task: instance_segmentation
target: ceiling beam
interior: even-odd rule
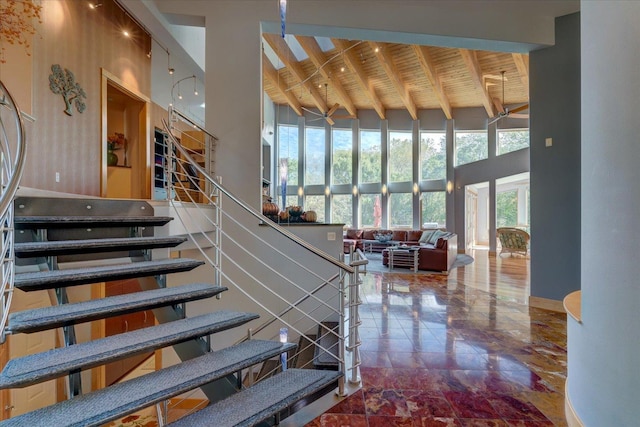
[[[333,77],[328,66],[327,58],[314,37],[304,36],[295,36],[297,40],[319,72],[324,78],[331,81],[333,90],[338,97],[341,105],[352,115],[357,115],[357,110],[350,97],[340,82],[338,78]]]
[[[427,46],[412,45],[412,48],[416,56],[423,71],[430,83],[434,92],[438,99],[441,107],[447,119],[452,119],[452,109],[448,98],[441,84],[429,52]]]
[[[267,57],[263,51],[262,58],[262,63],[263,71],[265,76],[271,83],[281,95],[285,97],[289,105],[295,112],[299,116],[303,116],[303,111],[300,103],[292,92],[293,91],[288,91],[282,87],[282,82],[279,78],[278,72]]]
[[[458,49],[465,63],[478,93],[481,97],[482,104],[484,107],[489,117],[494,117],[495,113],[493,108],[492,101],[487,89],[484,84],[482,73],[475,51],[464,49]]]
[[[364,71],[361,63],[359,59],[356,55],[353,49],[349,49],[352,45],[341,39],[331,39],[336,48],[343,52],[344,61],[353,75],[356,82],[364,93],[369,99],[374,109],[378,114],[380,119],[385,119],[385,108],[373,89],[369,84],[368,79]]]
[[[283,38],[275,34],[264,33],[263,37],[271,47],[285,66],[292,75],[310,94],[316,106],[322,114],[326,113],[328,110],[326,103],[322,96],[305,74],[300,64],[295,60],[295,56],[288,46]]]
[[[406,85],[402,79],[399,71],[387,49],[387,45],[383,43],[369,42],[369,46],[370,46],[388,78],[391,82],[413,120],[417,120],[417,108],[412,98]]]
[[[512,53],[512,57],[518,71],[521,81],[523,85],[526,89],[527,93],[529,92],[529,72],[528,55],[521,54],[517,53]]]

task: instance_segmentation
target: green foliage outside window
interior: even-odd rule
[[[360,227],[362,228],[366,227],[375,228],[381,227],[382,214],[381,211],[381,200],[382,198],[380,194],[361,194],[359,199],[360,219]]]
[[[298,126],[280,125],[278,127],[278,144],[279,152],[278,156],[279,160],[278,165],[282,168],[283,161],[287,165],[287,169],[286,173],[287,177],[287,185],[289,186],[298,184],[298,153]],[[279,180],[282,175],[282,170],[279,170],[278,177]]]
[[[391,227],[411,228],[413,224],[412,203],[412,193],[394,193],[390,195],[390,221]]]
[[[306,156],[305,163],[305,185],[325,185],[325,132],[324,128],[315,128],[307,127],[305,134],[305,152]]]
[[[331,223],[341,223],[345,224],[349,227],[352,226],[352,219],[353,215],[352,208],[352,202],[353,196],[350,194],[346,195],[332,195],[331,216]]]
[[[310,195],[305,197],[304,206],[304,210],[308,211],[312,210],[316,212],[317,216],[317,222],[325,222],[325,195]]]
[[[486,131],[481,131],[477,132],[455,132],[455,157],[457,166],[477,161],[488,158],[488,136]]]
[[[529,147],[529,129],[512,129],[508,130],[498,130],[498,140],[497,155],[500,155],[514,151]]]
[[[420,143],[420,179],[425,180],[446,179],[446,134],[443,132],[422,132]]]
[[[352,180],[352,146],[352,131],[345,129],[333,129],[333,142],[332,177],[332,184],[351,184]]]
[[[413,155],[412,148],[412,132],[390,132],[389,137],[389,182],[412,182]]]
[[[441,227],[446,227],[446,194],[443,190],[438,192],[422,192],[421,205],[422,223],[428,222],[432,223],[436,223]]]
[[[517,189],[501,192],[496,194],[496,227],[514,227],[518,225],[518,193]]]
[[[360,133],[360,183],[376,183],[381,182],[381,136],[380,131],[376,131],[362,130]]]

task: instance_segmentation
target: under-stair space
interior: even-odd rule
[[[166,275],[194,270],[204,263],[200,260],[169,257],[170,248],[178,248],[187,241],[184,236],[154,237],[154,228],[167,225],[173,218],[154,216],[153,208],[142,200],[17,198],[15,202],[16,255],[15,293],[45,291],[56,297],[57,305],[11,313],[3,337],[10,341],[15,334],[36,334],[56,329],[65,345],[42,353],[29,354],[10,360],[0,374],[0,389],[19,388],[67,376],[65,400],[0,422],[0,426],[99,426],[168,400],[183,393],[200,388],[211,402],[208,406],[170,424],[177,426],[251,426],[272,418],[275,423],[295,403],[318,392],[336,386],[343,373],[338,371],[309,369],[311,342],[300,343],[308,348],[290,363],[302,363],[305,369],[286,369],[266,379],[245,384],[242,379],[258,365],[294,351],[296,344],[253,339],[211,352],[211,343],[216,333],[241,326],[259,317],[254,313],[233,311],[233,300],[211,300],[209,313],[186,317],[186,303],[220,296],[227,288],[216,283],[189,283],[167,288]],[[182,362],[106,387],[88,391],[91,384],[83,384],[81,372],[136,355],[152,352],[172,345]],[[87,323],[141,312],[153,309],[154,322],[141,328],[82,342],[76,338],[76,328]],[[130,279],[139,280],[140,291],[107,297],[94,289],[103,289],[106,282]],[[97,296],[79,301],[74,290],[88,285],[92,291],[79,294]]]

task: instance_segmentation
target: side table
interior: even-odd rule
[[[388,248],[388,260],[389,270],[391,270],[395,267],[408,267],[415,272],[418,272],[419,256],[419,247],[403,247],[393,246]]]

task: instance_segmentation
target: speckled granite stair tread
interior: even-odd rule
[[[99,426],[108,422],[205,384],[295,348],[294,344],[269,341],[252,340],[247,342],[198,357],[164,369],[81,396],[10,419],[0,424],[2,426],[51,426],[62,427]],[[251,410],[248,406],[245,411]]]
[[[16,243],[14,246],[14,251],[17,257],[27,257],[61,255],[122,251],[174,247],[186,241],[187,237],[139,237],[72,240],[49,241],[43,242],[32,242]]]
[[[185,258],[146,261],[124,264],[89,267],[85,268],[21,273],[15,275],[14,286],[24,291],[40,290],[108,281],[187,271],[204,264],[202,261]]]
[[[175,427],[211,427],[252,426],[286,408],[301,399],[329,385],[340,377],[341,373],[334,371],[324,371],[305,369],[289,369],[225,399],[168,425]]]
[[[156,216],[56,216],[16,216],[14,220],[17,229],[56,228],[105,227],[158,226],[164,225],[174,219],[172,217]]]
[[[97,299],[76,303],[53,306],[12,313],[9,316],[8,330],[12,333],[30,333],[129,313],[137,311],[171,305],[194,300],[209,298],[227,290],[227,288],[204,283],[196,283],[186,285],[164,288]]]
[[[0,374],[0,388],[11,388],[28,386],[67,374],[73,371],[91,368],[129,356],[157,349],[237,326],[259,317],[257,314],[227,311],[218,311],[175,321],[137,330],[67,347],[57,348],[49,351],[10,360]]]

